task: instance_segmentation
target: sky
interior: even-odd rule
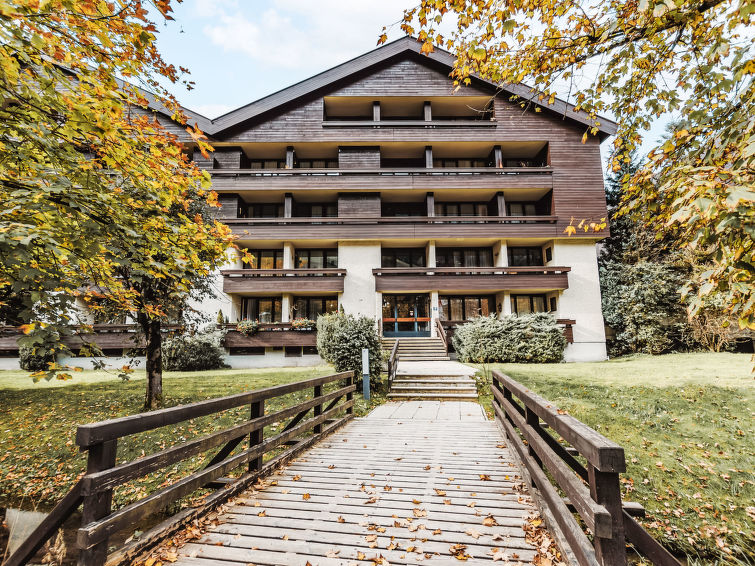
[[[410,0],[184,0],[173,4],[175,21],[158,24],[158,48],[167,62],[188,68],[196,87],[190,91],[174,84],[170,89],[182,105],[209,118],[216,117],[374,49],[383,26],[388,26],[389,41],[403,36],[398,24],[404,9],[412,4]],[[645,137],[644,154],[663,133],[667,119],[660,119]],[[610,148],[610,143],[603,143],[604,158]]]

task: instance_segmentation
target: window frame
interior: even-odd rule
[[[507,251],[508,263],[510,267],[527,267],[531,266],[536,267],[541,267],[545,265],[543,250],[541,246],[508,246]],[[519,251],[524,250],[526,251],[527,259],[525,264],[514,263],[514,252],[515,250]],[[533,252],[536,252],[536,256],[539,256],[539,262],[532,262]]]
[[[294,250],[294,265],[296,269],[321,269],[338,268],[338,248],[298,248]],[[322,252],[323,262],[323,268],[315,268],[311,267],[311,260],[312,252]],[[300,267],[300,258],[306,254],[306,267]],[[335,266],[331,267],[328,266],[328,257],[335,258]]]
[[[493,251],[491,247],[436,247],[435,253],[436,257],[436,267],[463,268],[488,267],[494,267]],[[463,259],[464,265],[458,266],[450,264],[447,260],[448,257],[452,257],[454,252],[460,252]],[[469,253],[474,251],[477,265],[466,265],[466,261]],[[489,260],[488,265],[482,265],[481,256],[481,251],[489,254],[488,258]],[[441,264],[439,260],[443,256],[445,264]]]
[[[278,324],[282,323],[282,296],[255,296],[253,297],[242,297],[241,308],[241,320],[256,320],[263,324]],[[260,301],[266,301],[268,300],[272,301],[272,314],[270,322],[264,322],[260,320],[260,312],[259,308]],[[249,304],[255,300],[254,312],[250,313]],[[250,316],[252,314],[255,316]]]
[[[532,314],[544,312],[552,312],[548,310],[549,304],[545,294],[538,294],[519,293],[510,295],[511,307],[511,311],[513,315],[528,314]],[[520,313],[517,304],[517,297],[529,297],[530,310],[524,313]],[[543,310],[534,310],[535,299],[542,299],[543,305]]]
[[[426,248],[381,248],[381,268],[400,268],[396,265],[398,253],[410,253],[410,265],[405,268],[423,268],[427,267],[427,252]],[[387,256],[392,256],[392,265],[387,265],[384,260]],[[422,264],[416,264],[415,259],[419,257],[422,257]]]
[[[439,313],[439,319],[444,322],[453,322],[458,320],[467,321],[474,319],[469,317],[467,310],[467,301],[470,299],[476,299],[478,304],[477,308],[481,313],[483,300],[488,300],[488,315],[481,314],[474,318],[481,316],[488,316],[492,314],[498,315],[495,295],[441,295],[438,297]],[[462,313],[463,319],[449,318],[451,310],[451,305],[450,300],[457,299],[461,300]],[[445,299],[448,304],[448,313],[442,306]]]

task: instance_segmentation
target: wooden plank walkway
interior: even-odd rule
[[[387,403],[365,418],[354,420],[265,482],[267,487],[249,491],[225,506],[218,525],[210,527],[200,539],[180,547],[177,566],[290,565],[331,566],[353,564],[419,564],[458,565],[461,559],[467,564],[532,564],[538,550],[528,538],[524,527],[537,513],[495,422],[486,420],[479,404],[422,402]]]

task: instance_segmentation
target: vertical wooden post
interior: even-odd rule
[[[82,518],[82,526],[104,518],[111,513],[112,490],[105,490],[85,497],[83,501]],[[100,472],[115,466],[117,447],[117,440],[112,440],[91,446],[88,450],[87,473]],[[108,538],[104,540],[87,549],[82,549],[79,555],[78,566],[103,566],[107,558],[108,548]]]
[[[536,433],[539,433],[540,425],[540,421],[538,415],[527,406],[525,404],[525,415],[526,423],[534,429]],[[531,446],[528,449],[529,454],[542,469],[542,461],[538,457]]]
[[[262,400],[251,403],[251,410],[250,419],[255,419],[264,416],[264,400]],[[262,443],[263,439],[263,427],[249,434],[249,447],[252,448]],[[253,471],[261,469],[264,455],[260,454],[259,456],[251,460],[248,465],[248,470]]]
[[[292,193],[285,193],[284,198],[284,218],[292,218],[293,214],[293,197]]]
[[[426,195],[427,213],[427,217],[431,217],[435,216],[435,207],[434,192],[428,192]]]
[[[626,542],[625,538],[619,477],[618,473],[598,471],[594,466],[588,464],[588,479],[592,498],[599,504],[604,506],[611,513],[612,523],[612,538],[606,538],[594,537],[594,544],[597,560],[603,566],[626,566]]]
[[[319,417],[322,413],[322,403],[318,403],[314,408],[314,417]],[[322,396],[322,385],[314,386],[314,397],[316,398]],[[313,430],[315,434],[322,433],[322,425],[320,424],[315,425]]]
[[[494,167],[497,168],[502,168],[503,166],[502,155],[502,151],[501,146],[495,146],[494,149]]]
[[[353,385],[355,381],[354,373],[352,373],[352,375],[345,381],[347,381],[347,385]],[[353,391],[350,391],[346,396],[346,400],[349,401],[353,400]],[[347,409],[346,413],[350,415],[351,414],[353,414],[353,406],[351,406]]]
[[[428,122],[432,121],[432,111],[431,102],[429,101],[425,101],[423,106],[424,114],[424,121]]]
[[[285,165],[286,169],[290,169],[294,168],[295,151],[293,146],[288,146],[286,149],[286,160]]]
[[[379,101],[373,101],[373,121],[378,122],[379,122],[381,118],[380,103]]]
[[[497,202],[497,208],[498,216],[507,216],[505,197],[503,192],[499,191],[496,196]]]
[[[425,149],[425,167],[429,169],[429,168],[433,168],[433,157],[432,146],[426,146]]]

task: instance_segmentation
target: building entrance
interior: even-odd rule
[[[430,336],[430,322],[429,307],[430,301],[429,294],[383,294],[382,314],[383,328],[383,335],[387,337],[423,337]]]

